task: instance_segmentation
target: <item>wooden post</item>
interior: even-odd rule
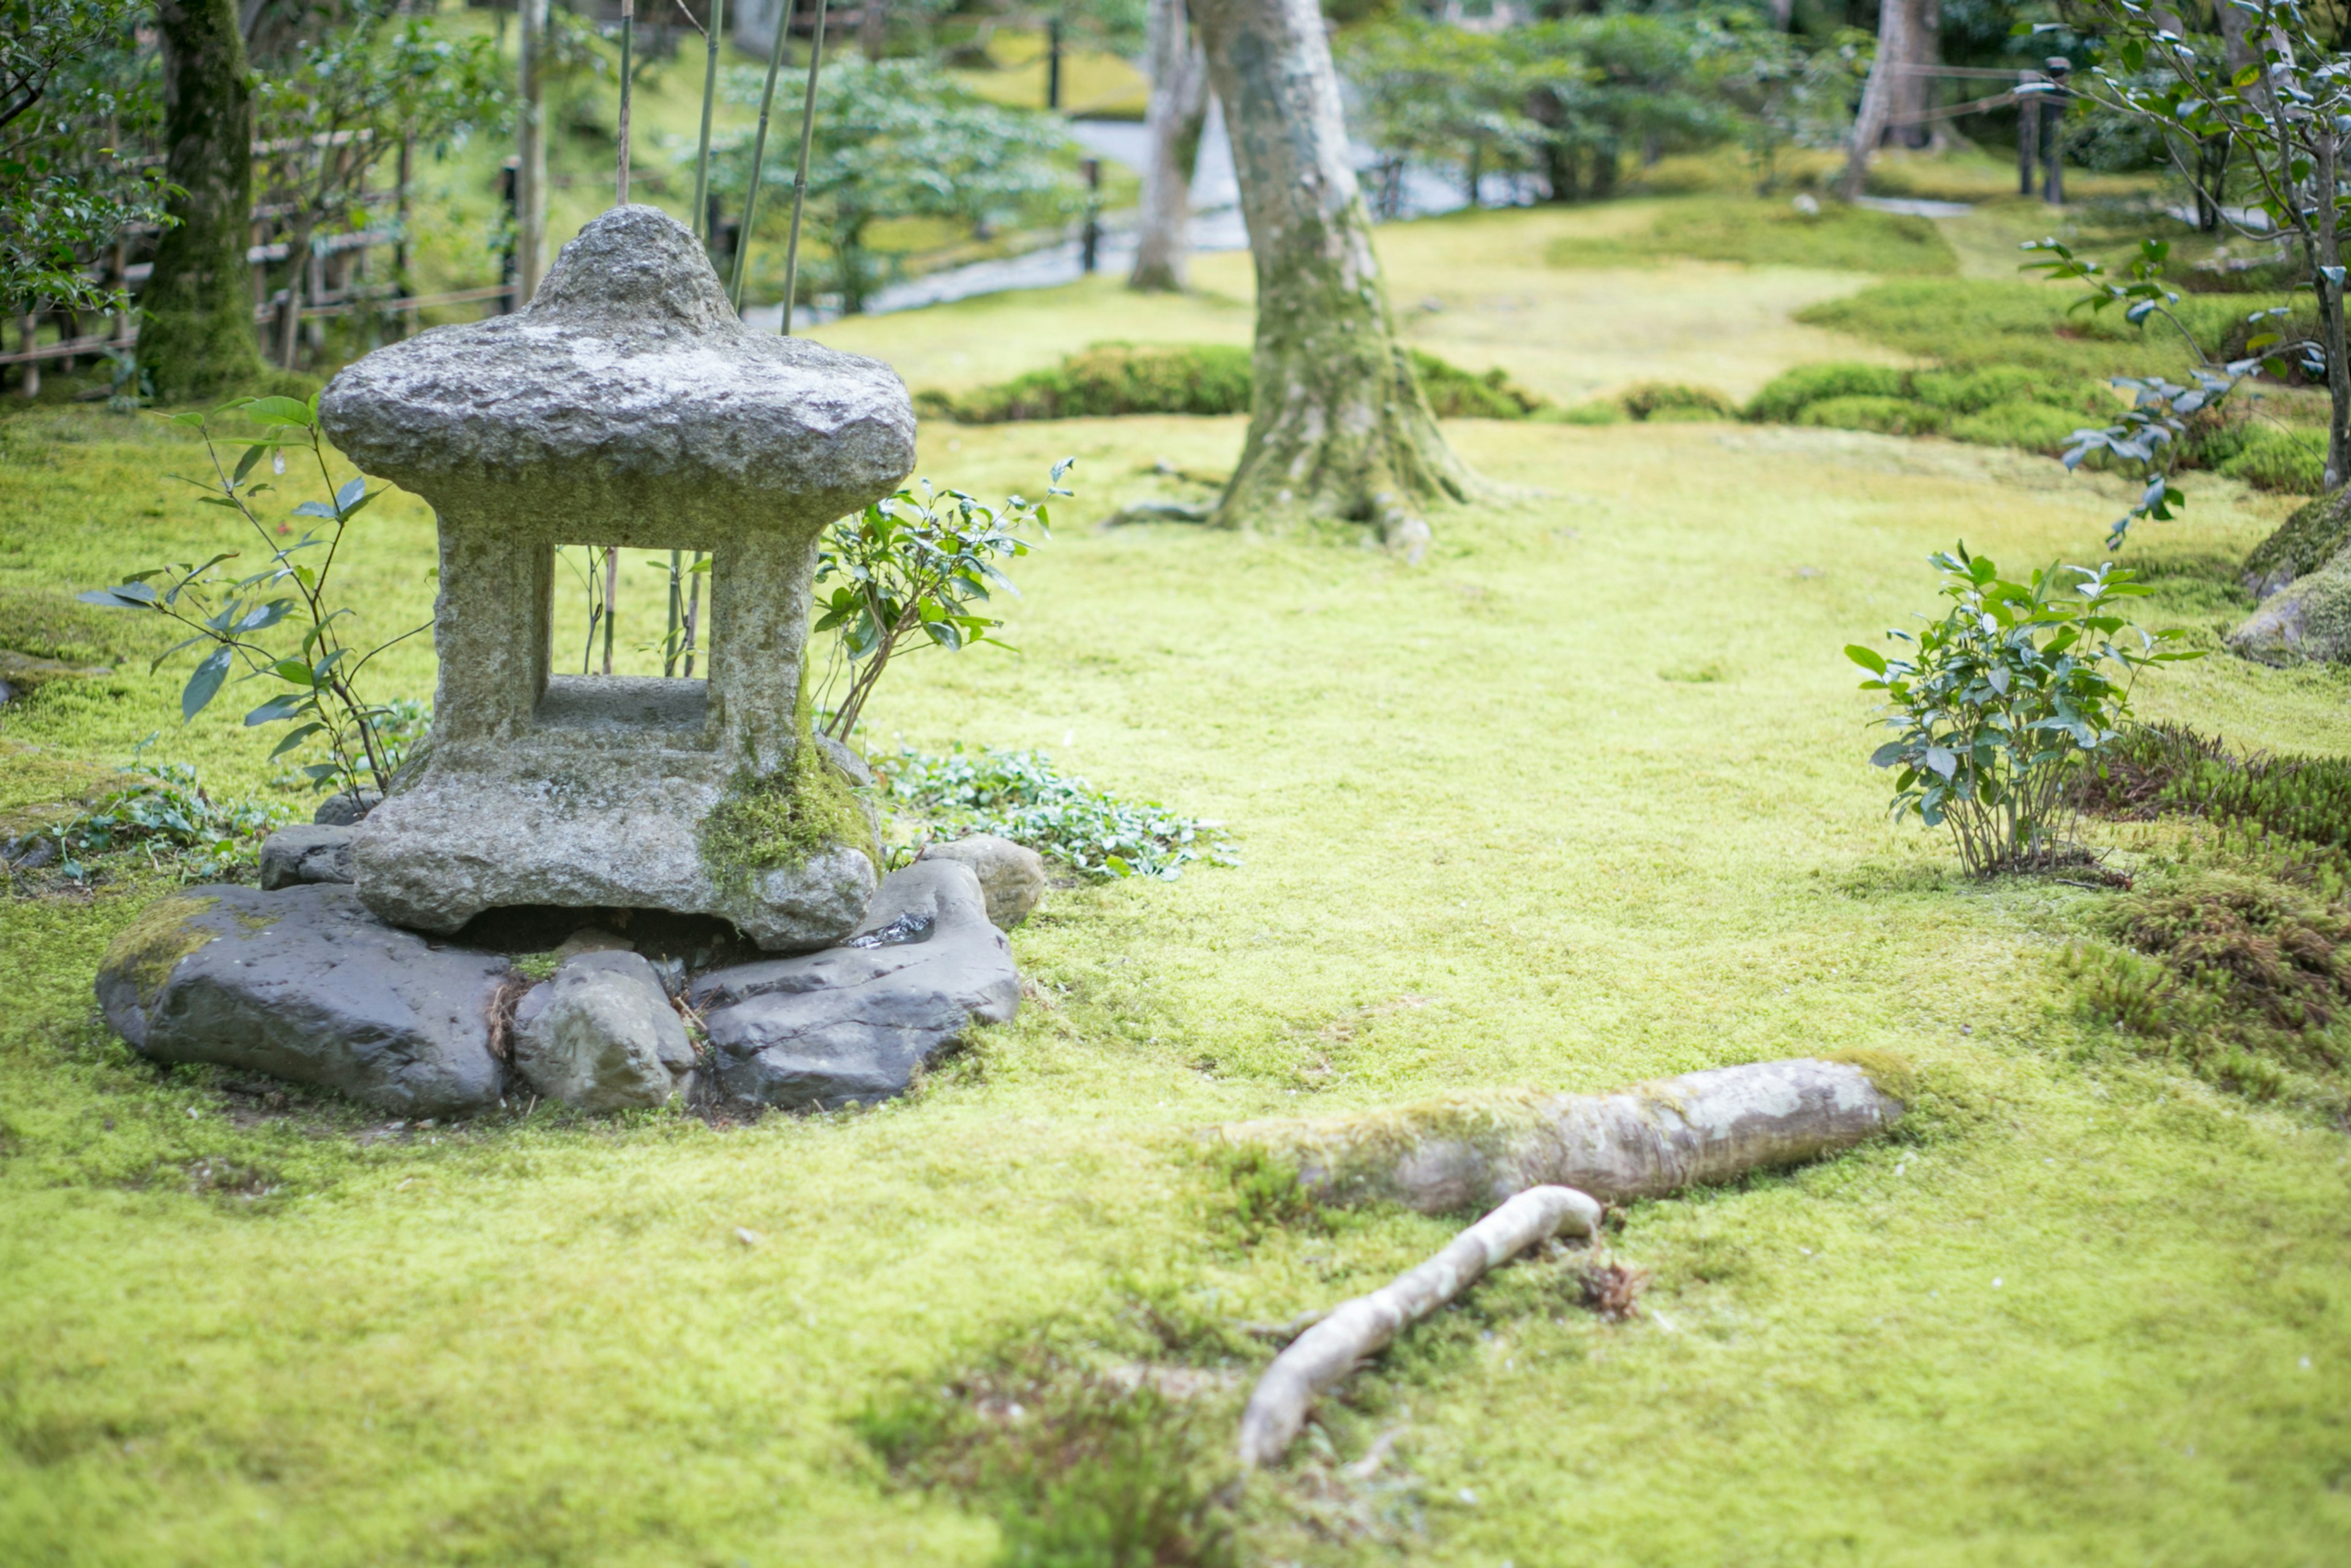
[[[413,136],[403,130],[400,141],[397,170],[396,211],[398,232],[394,257],[395,286],[402,300],[413,299],[416,292],[412,273],[409,237],[413,167]],[[413,336],[421,326],[421,316],[412,304],[403,308],[400,330],[402,338]]]
[[[2062,57],[2050,57],[2044,63],[2053,85],[2043,103],[2041,136],[2044,162],[2043,199],[2049,204],[2064,204],[2062,152],[2064,117],[2072,96],[2066,86],[2071,71],[2070,61]]]
[[[1048,57],[1047,109],[1057,111],[1061,108],[1062,87],[1062,23],[1056,16],[1048,24]]]
[[[2020,196],[2030,197],[2034,193],[2036,166],[2039,160],[2039,126],[2043,106],[2036,88],[2043,79],[2037,72],[2026,71],[2022,74],[2016,99],[2018,110],[2018,134],[2017,155]]]
[[[1090,276],[1096,272],[1100,237],[1100,197],[1101,168],[1099,159],[1089,157],[1081,161],[1081,169],[1088,192],[1081,237],[1081,273]]]
[[[20,395],[28,400],[37,396],[41,384],[41,368],[39,360],[28,358],[24,361],[20,382]],[[36,349],[38,318],[37,310],[27,310],[19,317],[19,349],[28,355]]]

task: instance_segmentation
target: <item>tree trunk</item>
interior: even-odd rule
[[[162,51],[167,181],[178,190],[165,204],[171,220],[158,246],[152,277],[142,297],[138,360],[152,375],[157,397],[164,402],[204,398],[252,380],[260,372],[246,254],[251,242],[252,112],[248,70],[235,0],[161,0],[155,11]]]
[[[1149,68],[1152,86],[1145,123],[1150,147],[1144,173],[1138,248],[1129,287],[1143,291],[1183,291],[1188,284],[1190,183],[1207,108],[1207,68],[1204,55],[1191,36],[1185,0],[1152,0],[1149,16]]]
[[[889,9],[888,0],[863,0],[861,9],[859,31],[859,47],[866,59],[874,63],[882,60],[887,53]]]
[[[1531,1091],[1453,1097],[1321,1122],[1239,1124],[1222,1130],[1223,1142],[1265,1148],[1296,1164],[1300,1186],[1317,1202],[1339,1207],[1393,1200],[1422,1213],[1442,1214],[1485,1207],[1537,1186],[1565,1186],[1618,1204],[1734,1178],[1752,1170],[1798,1164],[1852,1146],[1896,1122],[1903,1113],[1900,1067],[1888,1060],[1874,1072],[1854,1062],[1795,1059],[1697,1072],[1604,1095],[1558,1095]]]
[[[1849,202],[1861,195],[1871,155],[1882,141],[1896,107],[1904,74],[1898,68],[1910,60],[1911,0],[1881,0],[1881,16],[1876,48],[1856,117],[1847,163],[1836,191],[1839,199]]]
[[[1428,536],[1414,507],[1442,497],[1465,498],[1477,481],[1444,440],[1394,327],[1364,204],[1349,158],[1337,79],[1316,0],[1196,0],[1194,11],[1233,145],[1258,286],[1252,416],[1243,453],[1218,506],[1217,521],[1227,526],[1291,519],[1376,521],[1397,547]]]

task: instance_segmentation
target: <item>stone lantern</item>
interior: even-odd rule
[[[423,497],[438,514],[440,573],[435,630],[439,675],[430,752],[361,823],[351,844],[359,895],[394,924],[445,934],[490,908],[526,905],[646,908],[722,916],[768,950],[814,949],[852,930],[877,884],[870,821],[811,737],[803,670],[817,536],[826,524],[892,492],[913,467],[915,426],[905,388],[884,364],[744,327],[691,233],[655,208],[635,204],[607,212],[564,248],[527,309],[475,324],[437,329],[370,354],[336,377],[319,402],[321,426],[357,466]],[[550,666],[555,551],[564,544],[707,551],[711,559],[707,680],[557,674]]]

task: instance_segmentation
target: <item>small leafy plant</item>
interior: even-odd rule
[[[1020,531],[1030,521],[1050,534],[1048,506],[1015,496],[995,508],[959,490],[935,490],[925,481],[831,524],[820,539],[817,570],[818,631],[839,633],[826,689],[846,670],[848,687],[821,727],[825,734],[845,742],[893,654],[918,634],[935,645],[956,652],[987,639],[1003,622],[984,613],[993,587],[1018,593],[996,561],[1027,556],[1031,547]],[[1048,497],[1069,497],[1059,482],[1076,460],[1065,457],[1051,468]]]
[[[2022,583],[2001,579],[1991,558],[1970,555],[1962,543],[1957,553],[1932,556],[1952,608],[1915,635],[1896,629],[1887,635],[1917,647],[1915,659],[1886,659],[1870,648],[1850,644],[1846,655],[1870,674],[1861,689],[1887,694],[1885,724],[1898,734],[1871,757],[1876,767],[1899,769],[1891,810],[1952,831],[1962,860],[1971,874],[2049,868],[2062,862],[2067,848],[2059,830],[2072,811],[2068,788],[2081,768],[2119,740],[2137,673],[2152,664],[2197,658],[2199,653],[2173,647],[2181,631],[2139,632],[2116,612],[2120,600],[2147,594],[2132,571],[2111,563],[2033,571]],[[2136,648],[2118,639],[2135,632]]]
[[[214,472],[211,480],[180,478],[204,492],[202,503],[231,510],[254,530],[266,552],[262,569],[241,576],[224,569],[240,557],[231,550],[200,563],[173,563],[141,570],[111,587],[82,592],[83,602],[167,615],[191,633],[156,658],[151,669],[185,649],[204,649],[182,692],[183,723],[206,708],[238,668],[244,680],[271,680],[282,687],[246,715],[246,727],[293,721],[270,755],[273,759],[315,738],[329,758],[298,769],[319,789],[385,789],[397,764],[387,736],[410,720],[405,710],[363,697],[358,682],[367,664],[386,649],[431,627],[430,622],[365,650],[345,641],[352,609],[331,599],[331,576],[350,523],[381,493],[358,477],[335,485],[318,423],[317,402],[277,396],[235,401],[214,411],[211,420],[236,412],[263,427],[231,466],[206,415],[190,411],[168,416],[168,422],[201,432]],[[290,515],[321,524],[286,544],[256,510],[256,500],[275,487],[257,474],[266,457],[271,475],[283,476],[288,448],[308,452],[329,498],[298,503]],[[262,635],[289,621],[302,630],[298,644],[273,648]]]
[[[122,780],[72,818],[15,848],[11,859],[27,866],[54,862],[57,873],[75,883],[90,881],[101,858],[140,851],[153,869],[173,871],[182,881],[217,877],[251,860],[257,840],[287,820],[284,808],[253,801],[215,802],[189,764],[134,762],[122,770]]]
[[[1217,822],[1185,817],[1150,802],[1125,802],[1052,770],[1050,758],[1039,752],[964,752],[960,747],[941,758],[903,748],[895,758],[876,760],[891,798],[962,832],[988,832],[1014,840],[1094,877],[1144,876],[1175,881],[1185,864],[1203,859],[1223,864],[1236,863]]]

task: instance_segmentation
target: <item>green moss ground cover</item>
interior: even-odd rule
[[[1844,644],[1933,602],[1924,555],[1959,538],[2003,560],[2093,557],[2121,485],[2016,452],[1789,425],[1456,423],[1464,455],[1521,496],[1486,513],[1444,517],[1428,562],[1176,527],[1087,528],[1182,471],[1221,473],[1238,451],[1239,419],[1150,417],[926,430],[924,469],[985,495],[1074,451],[1081,497],[1022,573],[1002,653],[911,661],[876,701],[870,746],[1041,747],[1098,786],[1227,823],[1243,863],[1061,891],[1013,940],[1035,991],[1019,1018],[883,1110],[720,1128],[659,1115],[590,1124],[552,1114],[402,1129],[298,1095],[283,1106],[134,1061],[93,1019],[88,982],[99,953],[164,885],[150,875],[0,905],[0,1536],[26,1563],[989,1563],[1011,1542],[1083,1546],[1089,1503],[1186,1507],[1114,1487],[1176,1448],[1050,1479],[972,1454],[973,1395],[1033,1365],[1184,1366],[1183,1418],[1223,1433],[1268,1347],[1238,1331],[1374,1285],[1449,1235],[1447,1223],[1390,1213],[1302,1223],[1193,1151],[1196,1129],[1228,1118],[1364,1107],[1458,1087],[1599,1087],[1719,1063],[1848,1049],[1899,1054],[1921,1086],[1902,1135],[1816,1168],[1633,1210],[1610,1250],[1654,1274],[1644,1317],[1603,1322],[1553,1265],[1504,1271],[1328,1406],[1327,1438],[1226,1514],[1244,1562],[2325,1563],[2351,1529],[2351,1143],[2320,1115],[2220,1087],[2085,1013],[2065,956],[2095,934],[2109,895],[2053,882],[1960,883],[1941,844],[1888,826]],[[154,425],[41,411],[0,422],[0,643],[122,564],[209,548],[217,528],[159,477],[193,455]],[[230,794],[271,792],[235,704],[179,727],[173,679],[131,661],[0,708],[8,800],[29,811],[161,729],[157,748]],[[2210,659],[2154,678],[2143,708],[2254,747],[2341,753],[2351,741],[2342,678]],[[429,603],[430,519],[392,496],[369,513],[352,580],[364,615],[393,624]],[[2130,547],[2197,585],[2269,531],[2283,506],[2213,478],[2186,520]],[[1058,355],[1092,340],[1041,302],[1019,322]],[[2174,822],[2099,828],[2129,856],[2167,853]],[[395,690],[429,690],[429,652],[390,655]]]

